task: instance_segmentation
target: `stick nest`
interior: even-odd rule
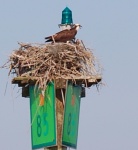
[[[10,73],[14,73],[17,76],[32,78],[37,77],[36,84],[38,84],[41,89],[45,88],[47,82],[56,79],[60,78],[67,79],[74,79],[82,77],[85,79],[85,77],[90,76],[94,76],[100,73],[95,69],[96,61],[96,60],[93,54],[90,49],[85,48],[85,47],[82,43],[80,44],[63,43],[43,44],[27,44],[19,43],[20,46],[18,50],[13,51],[11,55],[10,56],[8,63],[10,69]]]

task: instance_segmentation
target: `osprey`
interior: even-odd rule
[[[51,36],[45,37],[46,41],[44,42],[52,42],[50,41],[55,42],[65,42],[70,41],[74,39],[75,39],[75,34],[76,36],[77,32],[81,27],[81,25],[79,24],[75,24],[73,28],[69,29],[66,29],[55,34]]]

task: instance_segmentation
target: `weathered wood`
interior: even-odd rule
[[[64,98],[62,97],[61,90],[56,90],[56,107],[57,121],[57,139],[58,149],[61,149],[62,145],[61,141],[62,143],[62,131],[63,119],[64,107],[63,103],[63,99],[65,99],[65,95]],[[64,92],[65,94],[65,91]]]
[[[67,150],[67,147],[63,147],[63,145],[61,148],[55,147],[48,148],[44,148],[44,150]]]
[[[67,147],[63,146],[62,145],[62,132],[63,120],[64,108],[63,101],[63,97],[64,95],[64,99],[65,99],[65,89],[63,89],[63,95],[63,96],[62,96],[61,91],[62,90],[57,89],[56,92],[56,110],[57,124],[57,146],[43,149],[46,150],[67,150]]]
[[[102,80],[101,76],[85,76],[87,77],[81,76],[83,77],[72,77],[74,78],[67,77],[63,78],[65,79],[57,78],[55,79],[56,85],[56,89],[58,89],[65,88],[66,84],[65,85],[67,79],[68,80],[75,82],[74,83],[81,85],[82,84],[86,85],[85,86],[85,87],[89,87],[95,84],[97,84]],[[27,84],[35,84],[37,79],[37,77],[30,77],[32,78],[28,77],[19,77],[21,76],[13,78],[12,83],[13,84],[17,84],[21,87],[23,87]]]
[[[64,79],[56,79],[55,82],[56,87],[54,88],[59,89],[64,88],[65,90],[66,86],[66,80]]]
[[[67,76],[64,77],[64,79],[68,80],[66,79],[70,80],[74,79],[75,80],[83,80],[87,79],[91,81],[89,82],[93,82],[97,79],[101,79],[101,76],[99,75],[95,75],[93,76],[72,76],[72,78]],[[18,76],[19,77],[14,77],[12,81],[12,83],[16,83],[16,82],[24,80],[28,80],[29,82],[29,80],[34,81],[38,79],[37,77],[28,77],[30,76],[26,77]],[[58,77],[59,78],[54,78],[57,79],[62,79]]]

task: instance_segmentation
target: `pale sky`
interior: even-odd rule
[[[87,90],[86,97],[81,100],[80,119],[78,141],[78,150],[138,150],[138,87],[137,83],[138,69],[137,65],[138,63],[138,0],[97,0],[78,1],[66,0],[55,1],[37,0],[26,0],[22,1],[16,0],[0,0],[0,57],[1,55],[0,66],[6,62],[13,50],[19,48],[17,42],[44,43],[44,37],[59,31],[58,24],[61,24],[61,11],[67,6],[72,10],[74,23],[80,23],[83,27],[77,35],[77,38],[82,39],[87,47],[92,48],[96,57],[97,57],[104,68],[103,75],[103,82],[106,86],[101,86],[98,93],[95,86],[94,86]],[[0,72],[0,83],[1,87],[0,93],[1,97],[0,104],[0,149],[9,150],[31,150],[30,118],[30,112],[29,99],[21,98],[21,89],[18,87],[10,84],[12,76],[8,80],[8,70],[2,69]],[[8,82],[7,90],[5,97],[4,95],[6,84]]]

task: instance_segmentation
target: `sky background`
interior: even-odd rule
[[[82,39],[86,46],[93,49],[95,55],[99,60],[104,69],[102,77],[105,86],[101,86],[98,93],[95,86],[92,87],[86,90],[86,98],[82,98],[81,105],[78,144],[78,150],[138,150],[138,82],[136,78],[138,74],[138,1],[136,0],[84,0],[86,1],[61,0],[57,1],[53,0],[48,1],[44,0],[11,0],[0,0],[0,66],[4,64],[7,60],[12,51],[19,48],[18,42],[40,43],[44,43],[44,37],[59,31],[58,24],[61,24],[61,11],[67,6],[72,10],[74,23],[79,23],[84,27],[77,33],[77,38]],[[3,150],[31,150],[30,120],[29,99],[21,98],[21,89],[10,84],[12,77],[8,78],[8,70],[4,69],[0,70],[0,93],[1,97],[0,102],[0,148]],[[4,95],[6,84],[8,82],[7,90],[5,97]]]

